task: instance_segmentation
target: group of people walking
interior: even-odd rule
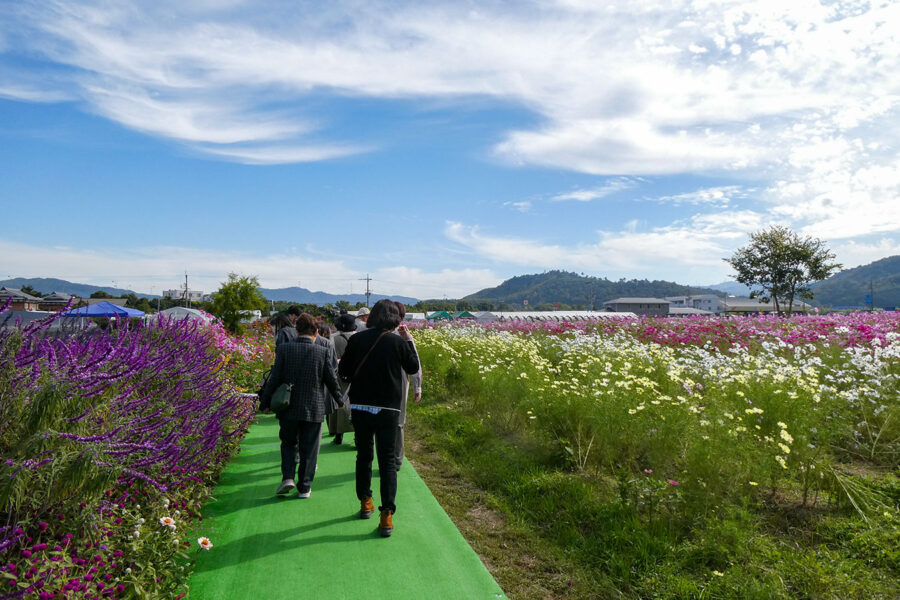
[[[282,496],[296,489],[299,498],[309,498],[315,474],[323,420],[327,423],[337,445],[342,443],[343,434],[353,428],[356,446],[356,492],[360,505],[360,517],[368,520],[375,512],[372,489],[372,461],[377,457],[380,481],[379,532],[385,538],[393,533],[393,516],[396,511],[397,472],[402,466],[407,397],[412,386],[415,402],[420,401],[422,373],[414,341],[403,320],[405,313],[404,304],[385,299],[377,302],[368,314],[342,314],[335,321],[336,332],[332,335],[329,325],[320,323],[312,316],[292,306],[283,320],[274,320],[276,343],[275,363],[260,397],[260,410],[268,413],[273,395],[282,384],[290,384],[290,404],[276,414],[280,425],[282,482],[275,492]]]

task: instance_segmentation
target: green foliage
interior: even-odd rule
[[[238,334],[241,330],[241,320],[244,315],[243,311],[264,310],[268,303],[259,290],[258,278],[254,276],[240,276],[234,273],[229,273],[227,282],[223,283],[219,289],[213,294],[213,301],[209,312],[221,319],[227,330]]]
[[[88,296],[92,299],[104,299],[115,298],[112,295],[102,290],[98,290],[92,293]]]
[[[825,279],[841,268],[841,264],[830,262],[835,258],[823,241],[816,238],[799,236],[786,226],[775,226],[750,234],[750,243],[736,251],[731,258],[725,259],[737,272],[737,282],[750,286],[758,286],[763,289],[751,293],[751,297],[759,297],[762,301],[773,301],[777,311],[781,312],[781,304],[786,303],[786,312],[790,314],[795,299],[811,299],[813,295],[810,283]]]
[[[38,298],[44,297],[44,294],[29,285],[23,285],[20,289],[22,292]]]

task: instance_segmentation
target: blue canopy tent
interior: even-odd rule
[[[103,301],[84,307],[63,312],[61,316],[70,317],[108,317],[118,317],[122,318],[139,317],[143,316],[145,313],[139,310],[118,306],[109,302]]]

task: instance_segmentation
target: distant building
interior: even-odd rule
[[[33,296],[15,288],[0,287],[0,307],[4,306],[8,300],[10,303],[9,310],[15,310],[34,311],[38,310],[41,299]]]
[[[163,297],[171,299],[183,299],[187,298],[190,302],[199,302],[203,301],[205,296],[203,291],[193,290],[188,289],[186,297],[184,289],[174,289],[172,290],[163,290]]]
[[[65,309],[69,305],[73,298],[71,295],[59,292],[54,292],[40,299],[39,306],[40,310],[58,312]]]
[[[666,316],[669,314],[670,301],[657,298],[643,298],[639,297],[631,298],[625,298],[620,298],[604,302],[604,306],[609,310],[615,312],[630,312],[639,315]]]
[[[713,313],[721,313],[723,309],[723,301],[721,297],[713,294],[703,294],[691,296],[681,296],[665,297],[671,303],[671,307],[680,307],[691,308]]]
[[[758,298],[736,297],[730,296],[723,299],[723,307],[722,314],[768,314],[776,312],[776,307],[774,302],[761,302]],[[796,313],[808,312],[812,310],[812,306],[802,301],[795,300],[792,307],[792,311]],[[787,303],[782,302],[780,305],[782,312],[787,312]]]
[[[716,314],[710,311],[686,306],[670,306],[669,311],[669,316],[698,316],[702,315],[713,316]]]
[[[474,315],[479,322],[490,322],[495,321],[504,322],[508,321],[519,322],[572,322],[632,318],[637,315],[630,313],[616,313],[601,311],[570,310],[566,311],[507,311],[481,312]]]

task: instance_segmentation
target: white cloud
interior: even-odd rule
[[[649,277],[670,280],[693,281],[726,276],[729,271],[723,260],[746,241],[747,232],[757,230],[772,223],[764,215],[750,211],[724,211],[719,213],[702,214],[648,231],[640,231],[638,221],[630,221],[621,232],[599,231],[596,242],[567,246],[543,243],[539,240],[484,234],[480,227],[448,220],[444,232],[448,239],[489,260],[528,268],[585,270],[605,276]]]
[[[257,276],[262,287],[273,288],[299,286],[312,290],[339,294],[362,291],[359,269],[348,266],[351,261],[338,258],[323,260],[292,252],[284,253],[255,254],[170,246],[125,248],[53,247],[0,240],[0,256],[4,257],[5,269],[15,268],[18,272],[1,272],[0,278],[31,277],[63,278],[78,283],[84,283],[132,289],[138,292],[160,294],[161,290],[175,288],[183,283],[184,271],[188,272],[191,287],[208,292],[214,291],[226,279],[229,272]],[[429,271],[403,266],[385,266],[371,271],[377,293],[401,295],[419,298],[460,297],[499,283],[501,279],[490,270],[471,268]]]
[[[739,186],[720,186],[718,187],[706,188],[680,194],[663,196],[655,198],[656,202],[678,205],[713,205],[721,207],[727,207],[733,199],[747,198],[748,191]]]
[[[64,93],[56,90],[41,89],[33,86],[17,84],[3,83],[0,86],[0,98],[30,102],[37,102],[52,103],[61,102],[69,99]]]
[[[510,201],[502,203],[504,206],[508,206],[520,212],[525,213],[530,211],[532,207],[532,202],[528,200],[522,201]]]
[[[48,60],[48,67],[25,86],[5,84],[1,95],[31,101],[78,97],[88,109],[139,131],[177,140],[222,159],[264,164],[325,159],[368,150],[379,142],[350,140],[324,141],[328,124],[310,115],[310,97],[453,100],[476,96],[533,110],[538,125],[509,130],[492,150],[508,164],[546,166],[605,176],[687,173],[748,173],[769,180],[774,213],[818,234],[845,237],[900,230],[896,189],[857,174],[868,169],[896,170],[900,93],[900,49],[892,23],[900,22],[900,3],[823,2],[818,0],[713,2],[698,0],[674,3],[649,0],[624,4],[566,1],[514,10],[509,5],[482,3],[475,10],[452,3],[333,2],[312,7],[279,2],[261,12],[256,4],[232,0],[197,3],[36,0],[9,4],[0,20],[0,60],[13,50]],[[605,190],[573,190],[566,199],[587,201]],[[275,111],[272,106],[291,106],[290,112]]]
[[[582,202],[586,202],[606,197],[617,193],[621,191],[632,189],[639,184],[639,180],[631,178],[615,178],[607,181],[604,185],[588,189],[581,189],[566,193],[558,194],[551,199],[554,201],[565,201],[572,200]]]
[[[831,247],[836,256],[836,261],[843,264],[844,269],[848,269],[869,263],[890,256],[900,255],[900,239],[886,237],[872,242],[847,241],[839,243]]]
[[[324,161],[370,151],[371,148],[359,146],[333,145],[311,146],[291,146],[265,145],[258,147],[233,145],[225,146],[196,145],[193,147],[206,153],[240,162],[246,164],[267,165],[291,163]]]
[[[489,269],[463,269],[459,270],[443,269],[439,271],[427,272],[420,269],[400,266],[379,269],[373,276],[377,289],[391,290],[391,294],[410,295],[421,299],[448,298],[459,298],[488,287],[493,287],[502,283],[502,278]]]

